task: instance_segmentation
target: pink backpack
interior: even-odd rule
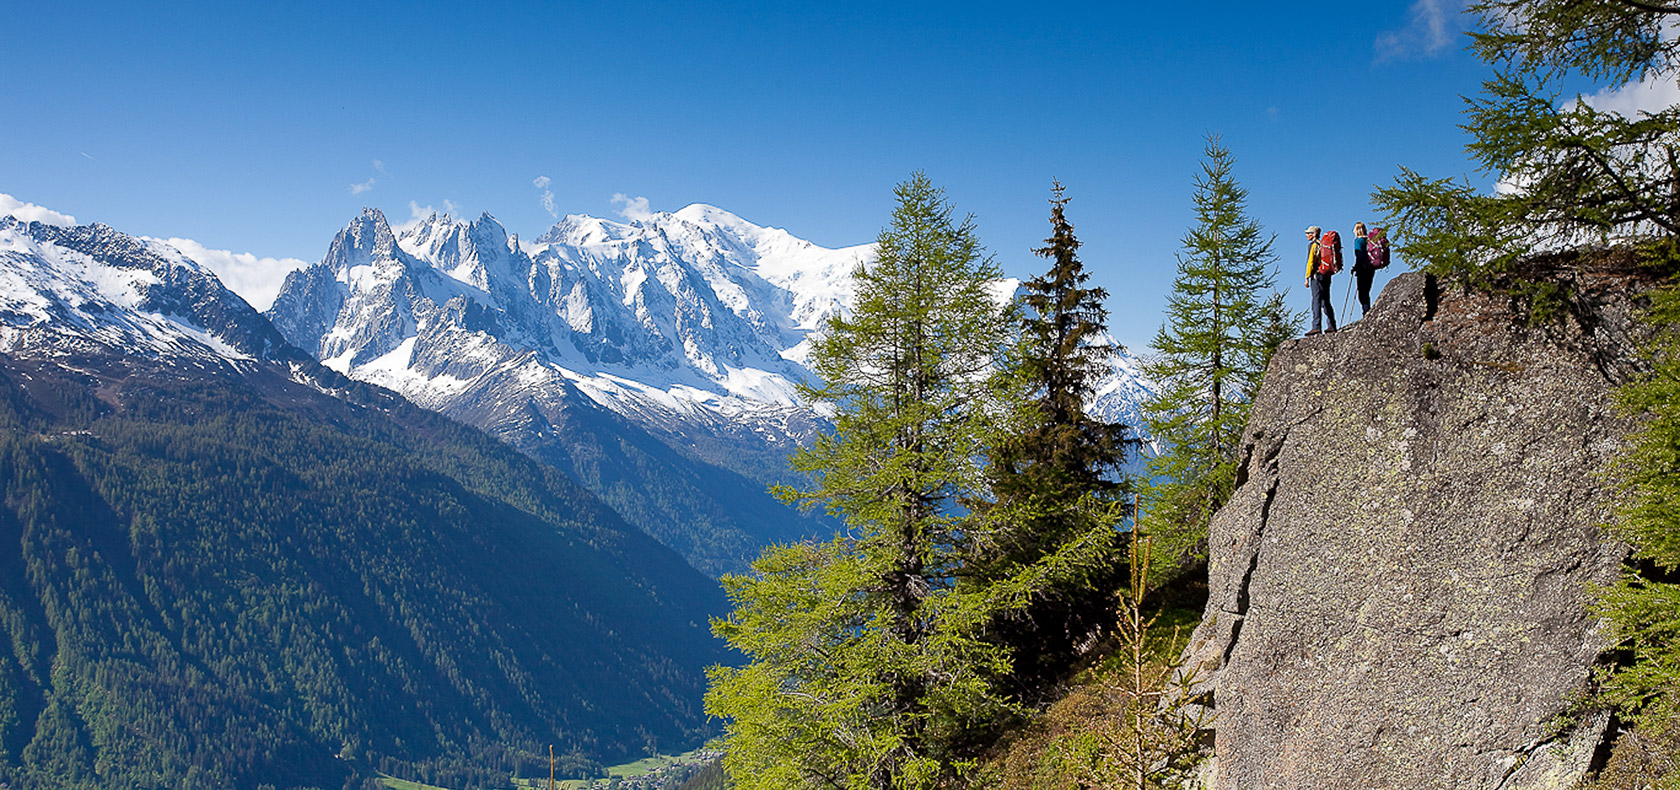
[[[1367,251],[1370,264],[1373,269],[1381,269],[1387,267],[1389,263],[1389,253],[1386,241],[1385,229],[1379,227],[1371,230],[1368,235],[1367,242]]]

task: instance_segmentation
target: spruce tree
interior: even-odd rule
[[[998,688],[1009,670],[1008,649],[984,638],[985,628],[1004,609],[1022,607],[1061,567],[1054,555],[1005,579],[964,580],[977,537],[995,531],[989,522],[1009,509],[966,507],[983,497],[982,461],[995,442],[1001,406],[994,374],[1002,367],[1012,316],[989,294],[999,270],[983,253],[970,220],[956,221],[941,191],[918,173],[897,188],[898,206],[876,242],[875,259],[855,270],[856,294],[851,315],[833,319],[812,349],[813,368],[823,383],[803,389],[808,400],[834,410],[834,429],[795,456],[794,466],[813,475],[809,488],[781,491],[785,499],[824,507],[844,521],[844,531],[828,542],[772,547],[754,564],[755,574],[724,578],[736,610],[713,629],[750,660],[744,667],[713,669],[706,710],[726,721],[727,768],[738,788],[925,788],[955,781],[985,744],[981,736],[1019,711]]]
[[[995,625],[997,638],[1011,649],[1017,695],[1034,702],[1088,645],[1113,627],[1113,592],[1123,580],[1124,564],[1113,522],[1123,514],[1130,489],[1121,470],[1134,443],[1127,426],[1105,422],[1086,413],[1084,405],[1107,370],[1113,351],[1106,332],[1105,289],[1088,286],[1089,277],[1078,257],[1080,243],[1064,212],[1068,201],[1061,184],[1053,184],[1050,237],[1034,253],[1051,261],[1047,272],[1024,283],[1022,332],[1012,382],[1018,412],[993,457],[990,489],[997,503],[1012,508],[1017,517],[1000,524],[976,562],[986,578],[1006,577],[1069,545],[1080,545],[1090,558],[1081,566],[1090,569],[1044,589],[1026,609],[1010,612]]]
[[[1146,488],[1142,527],[1155,536],[1169,573],[1186,562],[1205,559],[1206,528],[1211,516],[1231,495],[1236,449],[1267,362],[1279,343],[1297,330],[1300,318],[1288,311],[1273,288],[1276,258],[1271,237],[1246,212],[1246,193],[1232,177],[1233,156],[1214,135],[1209,137],[1194,194],[1196,223],[1183,238],[1166,320],[1152,343],[1153,354],[1143,370],[1160,386],[1157,395],[1143,406],[1147,430],[1159,450],[1147,460],[1152,481]]]

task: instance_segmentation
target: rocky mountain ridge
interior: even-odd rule
[[[292,362],[312,359],[291,345],[254,310],[204,268],[176,250],[160,242],[140,240],[99,224],[64,227],[0,216],[0,316],[4,350],[68,348],[93,344],[149,356]]]

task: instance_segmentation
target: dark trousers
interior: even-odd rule
[[[1321,312],[1328,321],[1328,329],[1332,331],[1336,330],[1337,326],[1331,299],[1331,281],[1333,275],[1315,273],[1310,280],[1312,307],[1312,331],[1317,332],[1321,330]]]
[[[1370,311],[1370,291],[1374,278],[1375,270],[1371,268],[1357,268],[1353,269],[1356,277],[1356,286],[1362,317]]]

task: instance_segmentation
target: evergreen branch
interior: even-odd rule
[[[1567,150],[1573,149],[1582,152],[1598,169],[1601,175],[1608,179],[1614,191],[1619,194],[1623,202],[1628,204],[1635,217],[1653,222],[1671,233],[1680,233],[1680,226],[1675,225],[1669,218],[1656,213],[1654,209],[1648,206],[1643,194],[1632,184],[1626,176],[1613,167],[1607,156],[1596,147],[1578,139],[1572,139],[1562,143],[1561,147]]]
[[[1652,2],[1645,0],[1615,0],[1620,4],[1634,9],[1657,14],[1680,14],[1680,4],[1668,4]]]

